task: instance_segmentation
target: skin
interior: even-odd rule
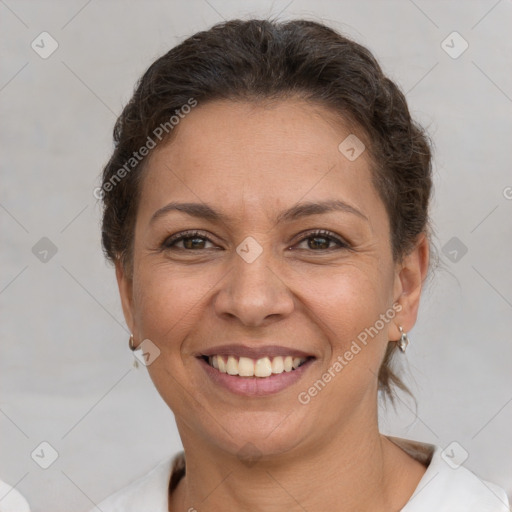
[[[351,163],[337,148],[352,131],[324,107],[293,98],[270,104],[218,101],[197,106],[180,124],[171,141],[153,150],[147,163],[135,229],[132,274],[118,262],[116,270],[125,317],[137,343],[149,338],[161,353],[147,368],[156,388],[174,413],[186,455],[187,472],[170,499],[169,509],[182,512],[191,509],[256,511],[309,510],[391,511],[401,509],[413,493],[426,468],[379,433],[377,417],[377,374],[389,340],[400,339],[399,325],[407,332],[415,324],[422,285],[428,268],[428,241],[419,235],[415,249],[397,263],[392,258],[389,221],[383,202],[372,184],[368,151]],[[225,343],[246,343],[252,346],[271,344],[295,347],[317,358],[300,380],[280,393],[264,397],[241,397],[212,384],[195,357],[202,350]],[[402,306],[394,318],[305,406],[296,398],[325,373],[361,333],[395,304]],[[282,211],[305,201],[317,202],[338,198],[359,211],[362,216],[346,211],[317,214],[277,224],[273,220]],[[153,214],[171,201],[206,203],[226,216],[223,222],[197,218],[178,211],[167,212],[151,222]],[[240,257],[235,248],[249,235],[263,248],[259,257],[250,264]],[[173,234],[196,229],[204,232],[196,243],[179,241],[176,249],[161,246]],[[326,229],[349,244],[349,249],[325,238],[298,240],[315,229]],[[257,451],[258,460],[251,465],[239,452],[246,445]]]

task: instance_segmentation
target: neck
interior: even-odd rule
[[[181,512],[206,509],[210,511],[233,510],[257,512],[297,511],[352,510],[377,512],[402,508],[422,475],[416,462],[414,477],[407,480],[403,465],[406,457],[415,464],[406,454],[379,433],[376,421],[374,428],[351,428],[341,429],[313,449],[295,450],[285,456],[262,458],[256,461],[243,463],[235,456],[204,443],[182,434],[186,457],[186,474],[172,496],[172,512]]]

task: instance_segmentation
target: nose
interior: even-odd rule
[[[292,293],[279,274],[278,266],[271,256],[269,249],[263,251],[257,259],[250,263],[235,253],[232,271],[228,273],[223,281],[223,285],[215,299],[215,312],[220,316],[238,319],[245,326],[257,327],[269,322],[271,318],[275,320],[282,319],[290,315],[294,307],[294,302]]]

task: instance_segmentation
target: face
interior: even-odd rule
[[[392,258],[388,215],[372,183],[367,151],[351,162],[337,147],[351,132],[326,109],[297,100],[286,100],[271,106],[219,101],[197,106],[180,124],[173,140],[153,151],[147,163],[135,229],[132,276],[126,275],[120,265],[116,266],[125,316],[137,343],[148,339],[161,353],[146,367],[158,391],[174,413],[183,440],[194,439],[207,448],[237,454],[246,446],[254,446],[260,455],[295,454],[326,441],[326,433],[375,421],[377,374],[389,340],[399,339],[398,324],[407,331],[414,324],[425,261],[418,249],[399,265]]]

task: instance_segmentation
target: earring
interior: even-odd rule
[[[134,339],[133,334],[131,334],[129,340],[129,346],[130,350],[134,351],[137,350],[134,346]],[[139,365],[136,357],[134,355],[134,359],[133,364],[134,368],[138,368]]]
[[[404,332],[402,327],[400,325],[399,327],[399,331],[400,329],[401,336],[397,343],[398,347],[401,351],[403,353],[405,352],[407,347],[409,344],[409,340],[407,335],[408,334]]]

